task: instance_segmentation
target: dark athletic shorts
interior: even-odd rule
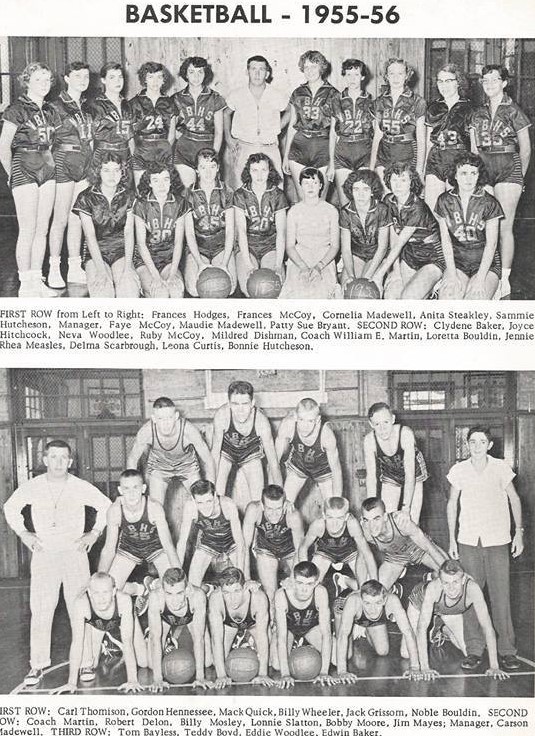
[[[492,187],[500,183],[514,183],[523,186],[522,168],[519,154],[511,152],[489,152],[481,151],[480,156],[486,167],[490,179],[489,183]]]
[[[353,142],[340,137],[336,144],[334,161],[335,169],[345,169],[356,170],[364,167],[369,168],[371,148],[371,141],[361,141]]]
[[[299,132],[297,132],[292,142],[289,153],[289,160],[294,161],[306,167],[322,168],[328,166],[329,162],[329,138],[316,136],[312,137],[308,137]]]
[[[18,186],[30,184],[37,184],[39,187],[55,178],[55,166],[54,159],[50,150],[42,151],[21,151],[15,149],[13,156],[10,177],[10,187],[13,189]]]

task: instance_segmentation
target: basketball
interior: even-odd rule
[[[278,297],[282,288],[282,283],[280,278],[273,270],[266,268],[261,268],[252,272],[247,281],[247,291],[250,297],[259,299],[276,298]]]
[[[313,646],[305,645],[292,650],[289,656],[289,668],[291,676],[297,680],[311,681],[319,675],[321,670],[321,655]]]
[[[349,281],[346,285],[344,291],[344,299],[380,299],[381,297],[380,290],[374,282],[364,278],[360,278]]]
[[[231,292],[231,280],[229,275],[221,268],[211,266],[201,271],[197,281],[197,291],[200,298],[227,298]]]
[[[256,651],[248,647],[239,647],[231,651],[226,659],[225,664],[227,674],[233,682],[244,683],[249,682],[258,675],[259,667],[259,661]]]
[[[195,660],[192,652],[187,649],[182,648],[175,649],[164,655],[162,662],[162,672],[166,681],[173,684],[184,684],[192,681],[196,671]]]

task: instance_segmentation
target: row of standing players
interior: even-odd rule
[[[486,103],[474,109],[464,95],[467,80],[455,65],[446,65],[436,74],[440,98],[429,105],[409,87],[415,72],[403,59],[389,59],[383,72],[387,90],[374,101],[364,90],[370,72],[359,59],[347,59],[341,67],[348,86],[340,93],[326,80],[331,66],[319,51],[307,51],[298,63],[307,81],[287,98],[270,86],[274,74],[266,57],[254,56],[247,61],[248,85],[233,91],[226,100],[209,86],[214,74],[203,57],[187,57],[179,73],[188,86],[171,97],[164,95],[170,74],[162,64],[147,62],[138,70],[142,91],[128,102],[121,97],[125,77],[119,64],[107,64],[100,72],[104,92],[90,103],[83,99],[90,80],[88,65],[75,61],[65,72],[66,88],[54,102],[46,102],[52,76],[46,64],[30,63],[20,79],[27,92],[5,110],[0,146],[0,160],[9,175],[19,222],[17,257],[22,296],[57,294],[43,285],[42,269],[51,215],[49,287],[64,287],[59,261],[66,227],[69,258],[68,281],[89,281],[91,295],[108,296],[181,296],[186,291],[195,297],[198,273],[211,263],[228,271],[233,290],[238,280],[246,296],[248,275],[260,265],[277,271],[283,281],[286,255],[288,273],[282,297],[339,296],[335,263],[340,241],[337,210],[324,202],[329,182],[335,178],[341,210],[342,286],[354,277],[372,278],[388,298],[425,298],[440,284],[443,298],[506,296],[514,250],[513,223],[530,157],[529,120],[505,92],[508,71],[492,64],[481,70]],[[218,177],[219,159],[224,136],[231,155],[231,183],[244,185],[234,194]],[[300,203],[286,216],[287,198],[278,187],[283,173],[291,174]],[[185,231],[188,248],[183,278],[180,266]],[[282,158],[278,135],[288,125]],[[85,235],[84,268],[80,264],[82,226]],[[136,205],[133,179],[139,189]],[[425,181],[425,202],[420,196]]]
[[[255,405],[252,385],[239,380],[229,386],[229,401],[215,414],[211,451],[196,427],[180,417],[172,400],[162,396],[154,402],[152,417],[139,431],[119,483],[119,494],[113,505],[101,495],[81,502],[99,509],[95,530],[82,537],[88,550],[106,525],[106,537],[97,572],[78,596],[81,574],[69,588],[56,558],[45,559],[48,534],[64,536],[58,508],[71,460],[69,446],[54,440],[46,449],[44,491],[42,476],[22,485],[5,504],[6,520],[32,551],[32,668],[25,681],[37,684],[50,657],[50,627],[62,581],[73,632],[68,690],[75,691],[79,679],[94,680],[104,638],[122,639],[127,670],[126,689],[139,689],[135,665],[152,667],[154,691],[164,688],[161,665],[163,653],[178,646],[193,646],[197,686],[223,687],[231,683],[224,664],[232,647],[253,646],[259,659],[258,684],[272,685],[267,666],[279,671],[278,685],[285,688],[294,682],[288,670],[290,651],[303,640],[321,652],[320,681],[330,684],[357,679],[346,667],[354,638],[364,635],[380,656],[389,652],[387,622],[396,622],[404,637],[401,654],[410,659],[409,677],[431,679],[438,675],[429,667],[427,634],[434,614],[433,639],[449,638],[465,655],[463,670],[477,670],[487,646],[491,676],[502,678],[505,670],[518,669],[509,604],[509,504],[517,527],[510,552],[517,557],[523,550],[522,512],[509,465],[488,455],[492,442],[486,428],[474,427],[468,435],[469,459],[456,464],[447,475],[452,488],[448,505],[449,556],[418,527],[426,466],[409,427],[400,427],[387,404],[374,404],[368,412],[372,430],[364,439],[367,497],[359,511],[360,519],[350,513],[348,500],[343,497],[342,474],[335,436],[313,399],[305,399],[282,421],[274,443],[268,419]],[[184,490],[178,541],[175,549],[163,505],[169,482],[180,479]],[[399,601],[399,581],[408,566],[422,564],[434,574],[412,590],[406,612]],[[320,500],[300,512],[293,503],[308,480],[316,483]],[[155,566],[159,578],[129,583],[132,572],[145,561]],[[49,500],[54,501],[48,531],[37,517]],[[21,511],[30,504],[36,532],[25,529]],[[148,499],[138,462],[147,451]],[[216,681],[206,681],[205,666],[214,662]],[[488,586],[494,621],[489,616],[482,589]],[[204,649],[206,619],[210,622],[211,648]],[[225,494],[232,476],[237,502]],[[216,572],[217,590],[206,582],[211,569]],[[330,656],[337,665],[337,676],[329,677]],[[262,462],[265,456],[270,482],[266,487]],[[70,564],[63,550],[60,567]],[[148,606],[148,622],[138,618]],[[286,474],[283,482],[280,465],[284,459]],[[138,596],[133,613],[130,596]],[[52,605],[44,605],[44,596],[51,597]],[[305,535],[304,516],[310,521]],[[244,511],[242,524],[237,505]]]

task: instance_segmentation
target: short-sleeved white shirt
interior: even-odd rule
[[[261,96],[257,101],[247,85],[231,91],[226,100],[228,108],[234,112],[231,131],[233,137],[247,143],[268,145],[276,143],[281,130],[280,118],[282,113],[288,105],[289,96],[278,90],[270,85],[266,85]]]
[[[503,545],[511,541],[510,530],[511,520],[506,489],[516,475],[504,460],[487,456],[487,463],[483,471],[477,470],[470,459],[459,462],[450,469],[447,479],[454,488],[460,491],[460,504],[458,542],[476,547],[479,543],[484,547]]]

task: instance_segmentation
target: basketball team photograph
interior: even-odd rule
[[[0,459],[2,478],[0,605],[2,626],[0,692],[26,694],[189,694],[447,697],[534,697],[533,539],[535,406],[535,372],[462,371],[50,369],[2,368],[0,372]]]
[[[1,256],[0,297],[351,299],[527,300],[535,298],[535,179],[531,153],[535,112],[535,41],[531,39],[334,39],[218,38],[0,37],[0,252]]]

